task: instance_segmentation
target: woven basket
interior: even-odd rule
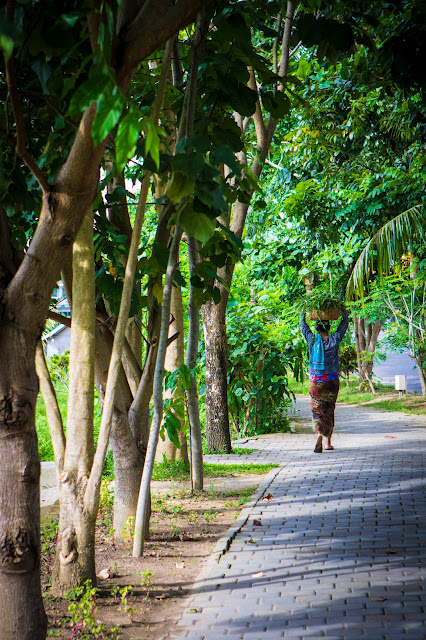
[[[341,310],[337,308],[329,308],[331,309],[313,311],[309,313],[309,320],[321,320],[328,321],[337,320],[341,314]]]

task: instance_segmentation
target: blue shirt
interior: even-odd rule
[[[339,347],[348,327],[349,321],[348,314],[345,308],[343,313],[341,322],[334,333],[330,334],[324,342],[324,370],[309,365],[309,374],[321,375],[334,373],[338,373],[340,369],[339,356],[338,358]],[[300,318],[300,326],[304,337],[308,344],[310,358],[315,341],[315,335],[311,330],[305,320],[305,314],[303,311]]]

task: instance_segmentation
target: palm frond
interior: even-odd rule
[[[368,289],[368,282],[377,275],[381,279],[385,275],[390,273],[391,269],[410,248],[415,238],[425,238],[426,216],[424,205],[416,205],[400,214],[385,224],[369,241],[361,253],[353,269],[346,288],[346,297],[348,301],[354,298],[363,299],[365,289]]]

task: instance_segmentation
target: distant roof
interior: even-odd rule
[[[57,324],[54,328],[49,331],[48,333],[44,332],[42,337],[43,341],[47,341],[56,336],[64,330],[68,328],[70,328],[65,325],[61,324]],[[48,329],[47,325],[45,329]]]

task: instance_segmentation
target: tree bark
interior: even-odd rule
[[[73,247],[73,271],[72,294],[73,306],[70,359],[69,394],[67,428],[64,468],[59,478],[60,516],[59,522],[57,554],[53,572],[53,592],[58,595],[63,595],[69,590],[78,586],[83,581],[90,578],[95,585],[96,580],[94,546],[94,533],[97,511],[85,509],[84,495],[93,460],[94,359],[95,349],[95,275],[93,259],[93,217],[91,209],[86,216]]]
[[[136,509],[144,458],[144,450],[139,441],[131,431],[128,414],[132,399],[123,368],[119,373],[112,417],[112,423],[110,444],[113,453],[115,481],[114,488],[114,517],[113,524],[117,539],[121,537],[123,530],[128,523],[129,518],[135,516]],[[95,367],[96,381],[101,403],[103,403],[108,371],[112,348],[113,336],[104,324],[97,330]]]
[[[38,341],[36,353],[36,367],[45,404],[47,420],[51,437],[58,479],[63,470],[66,444],[62,417],[59,407],[55,390],[51,380],[44,353],[42,342]]]
[[[177,266],[180,239],[182,234],[182,228],[175,227],[164,283],[164,289],[160,331],[153,387],[154,413],[150,431],[145,462],[142,477],[137,509],[133,550],[133,556],[138,557],[143,556],[144,540],[144,533],[147,527],[147,521],[149,517],[150,495],[150,486],[155,456],[163,410],[163,398],[162,394],[165,356],[167,347],[170,310],[170,306],[174,274]]]
[[[38,387],[38,381],[35,369],[35,354],[36,340],[26,332],[19,322],[11,323],[12,308],[0,301],[0,351],[1,355],[0,378],[0,594],[0,640],[39,640],[45,637],[47,629],[47,621],[42,602],[40,579],[40,533],[39,520],[40,506],[39,487],[40,467],[34,418]]]
[[[172,320],[169,326],[169,339],[177,333],[177,337],[168,345],[165,360],[165,370],[171,372],[176,371],[184,360],[184,333],[183,310],[182,295],[180,287],[174,286],[172,290],[170,312]],[[179,433],[180,448],[178,448],[171,442],[166,431],[164,441],[160,438],[157,448],[156,455],[156,461],[161,462],[164,458],[168,460],[182,460],[187,464],[189,464],[186,436],[183,424]],[[178,393],[184,394],[175,390],[172,394],[169,390],[165,392],[165,397],[176,397]]]
[[[378,338],[382,325],[382,321],[376,321],[372,323],[366,323],[364,318],[359,318],[354,315],[353,320],[354,324],[357,358],[358,369],[360,385],[367,384],[374,395],[376,392],[372,381],[372,377],[374,362],[374,355],[377,344]]]
[[[231,448],[227,395],[227,379],[228,349],[225,319],[225,314],[222,308],[222,304],[216,305],[211,301],[202,306],[203,324],[205,343],[206,377],[206,437],[209,448],[215,451],[224,450],[230,454]]]
[[[187,405],[187,410],[190,433],[191,477],[191,485],[193,491],[199,491],[203,490],[203,456],[201,428],[197,387],[197,383],[195,375],[191,375],[190,386],[186,391]],[[194,302],[194,287],[190,284],[188,307],[188,330],[187,349],[185,363],[189,370],[193,370],[196,365],[198,357],[200,318],[200,311]],[[188,249],[188,260],[190,277],[193,275],[195,266],[199,260],[199,244],[196,239],[192,237],[188,237],[187,241]]]

